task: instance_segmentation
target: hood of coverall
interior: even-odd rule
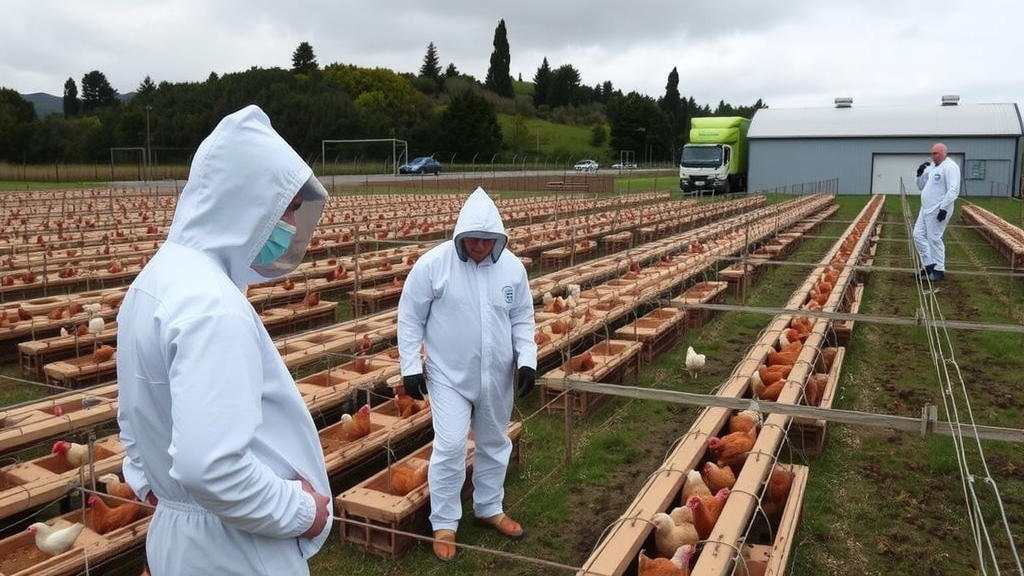
[[[482,188],[478,187],[468,198],[461,209],[455,226],[453,239],[458,256],[465,263],[469,258],[462,241],[465,237],[483,238],[496,240],[490,255],[492,263],[496,262],[507,245],[508,239],[498,209],[494,203]]]
[[[194,157],[188,180],[179,198],[168,236],[169,241],[201,251],[221,264],[233,282],[241,289],[248,285],[282,276],[295,269],[302,260],[328,197],[327,193],[306,163],[271,126],[268,116],[258,106],[250,105],[224,118],[200,145]],[[254,261],[297,192],[302,199],[302,206],[294,212],[296,232],[287,251],[269,265],[257,266]]]

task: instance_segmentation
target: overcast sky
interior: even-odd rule
[[[204,81],[210,73],[240,72],[252,66],[290,68],[293,50],[304,40],[312,45],[320,66],[336,62],[417,73],[430,41],[437,47],[442,68],[450,64],[482,81],[486,76],[495,28],[501,18],[507,23],[512,75],[531,81],[544,56],[553,68],[568,63],[577,68],[587,86],[610,80],[617,89],[661,97],[671,68],[678,67],[681,93],[713,107],[720,101],[748,105],[760,98],[773,108],[831,106],[835,96],[852,96],[855,106],[938,104],[943,94],[960,94],[962,103],[1019,102],[1024,91],[1021,57],[1024,50],[1024,0],[954,0],[943,4],[903,0],[812,0],[632,1],[521,0],[514,2],[455,0],[417,1],[333,0],[4,0],[0,20],[0,85],[22,93],[45,92],[60,96],[69,76],[80,86],[85,73],[99,69],[118,92],[132,92],[148,74],[155,82]]]

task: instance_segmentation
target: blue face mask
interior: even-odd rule
[[[262,266],[267,266],[276,260],[287,251],[297,230],[295,226],[279,220],[272,231],[270,236],[255,258],[255,264]]]

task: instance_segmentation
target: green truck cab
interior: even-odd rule
[[[751,120],[741,117],[700,117],[691,119],[690,141],[681,149],[679,172],[681,190],[685,193],[696,192],[727,193],[745,191],[747,180],[748,156],[749,145],[747,135]]]

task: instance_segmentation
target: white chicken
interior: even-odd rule
[[[546,307],[551,304],[554,298],[550,291],[546,291],[542,296],[542,304]]]
[[[581,291],[581,286],[578,284],[568,284],[566,288],[567,289],[567,293],[570,298],[577,299],[579,298]]]
[[[92,315],[100,312],[101,308],[102,307],[100,303],[90,303],[88,304],[83,304],[82,308],[87,314]]]
[[[62,441],[58,441],[53,445],[52,454],[59,454],[63,455],[69,464],[76,467],[80,467],[88,463],[89,457],[88,446],[72,442]]]
[[[59,529],[42,522],[36,522],[28,527],[28,531],[34,535],[35,544],[39,550],[52,556],[58,555],[70,549],[84,528],[84,524],[78,523]]]
[[[94,317],[89,320],[87,330],[89,334],[99,334],[104,330],[105,326],[105,320],[101,317]]]
[[[686,364],[686,368],[694,380],[704,367],[706,358],[706,354],[697,354],[691,345],[687,349],[685,362]]]

